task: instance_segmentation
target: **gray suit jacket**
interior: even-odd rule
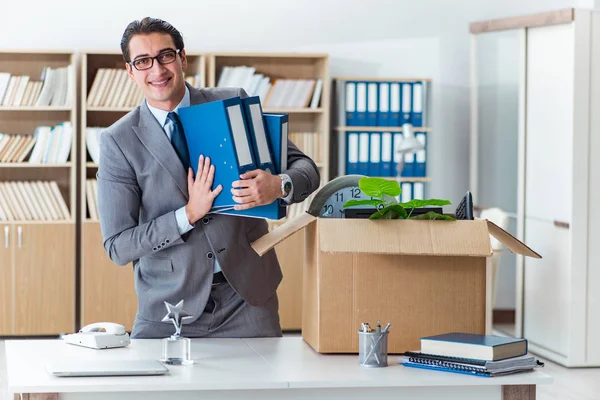
[[[195,224],[195,228],[183,235],[178,234],[175,211],[188,203],[187,174],[163,130],[144,102],[111,126],[101,134],[98,178],[98,204],[104,247],[112,261],[121,266],[133,261],[138,304],[138,318],[159,322],[166,313],[163,300],[175,304],[184,298],[186,310],[197,318],[205,308],[211,288],[215,256],[226,278],[238,294],[250,305],[261,305],[274,294],[283,276],[274,250],[260,258],[251,247],[250,243],[268,232],[267,222],[261,219],[210,214]],[[287,174],[291,177],[294,189],[292,202],[301,202],[318,187],[320,178],[316,164],[289,141]],[[192,105],[239,96],[247,97],[243,89],[194,89],[188,85]],[[228,195],[230,188],[223,188],[223,194]],[[194,318],[185,321],[192,324]]]

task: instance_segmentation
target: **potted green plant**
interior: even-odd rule
[[[401,185],[396,181],[381,178],[369,177],[364,177],[359,180],[359,188],[365,195],[371,197],[371,200],[347,200],[342,207],[346,208],[356,206],[373,206],[377,211],[370,216],[369,219],[405,219],[428,220],[455,220],[451,216],[438,213],[433,211],[413,216],[412,215],[415,208],[431,206],[442,206],[451,204],[449,200],[435,199],[414,199],[405,203],[400,203],[395,199],[402,194]]]

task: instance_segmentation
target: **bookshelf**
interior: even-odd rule
[[[432,79],[418,77],[394,78],[353,76],[340,76],[332,79],[332,88],[334,95],[331,103],[332,127],[332,141],[331,154],[332,176],[338,176],[347,174],[346,168],[347,154],[347,137],[350,132],[359,134],[364,133],[383,133],[390,133],[392,138],[391,145],[393,150],[396,134],[404,132],[400,121],[404,118],[402,114],[412,115],[415,99],[413,86],[410,86],[410,101],[404,103],[404,85],[416,83],[421,85],[420,101],[416,100],[420,105],[422,113],[422,126],[414,126],[412,130],[413,134],[423,134],[426,139],[425,149],[420,156],[426,157],[430,135],[433,130],[428,124],[428,98]],[[351,125],[347,123],[346,100],[346,85],[349,81],[355,83],[357,87],[354,108],[358,115],[358,83],[366,83],[364,95],[362,113],[367,115],[377,113],[377,119],[382,109],[391,117],[394,101],[397,108],[396,112],[401,116],[395,126],[388,126],[377,123],[364,126]],[[392,152],[390,176],[378,176],[366,172],[360,174],[398,181],[404,187],[404,183],[412,184],[411,189],[411,197],[416,191],[424,195],[424,185],[432,179],[427,176],[405,176],[397,177],[393,175],[394,161]],[[369,90],[369,84],[376,84],[376,101],[372,104]],[[392,83],[398,87],[398,97],[392,100]],[[382,102],[382,85],[388,84],[384,93],[387,93],[386,100]],[[368,156],[371,157],[370,146]],[[382,103],[388,105],[382,108]],[[359,152],[365,149],[359,148]],[[383,149],[383,138],[381,144]]]
[[[0,130],[6,140],[0,150],[0,238],[0,336],[49,335],[71,332],[75,329],[76,185],[77,134],[75,55],[72,51],[24,50],[0,50],[0,73],[22,82],[20,90],[16,85],[11,93],[9,86],[0,87],[1,97],[10,96],[14,101],[10,104],[0,105]],[[50,104],[35,106],[46,101]],[[39,155],[40,161],[33,162]]]
[[[81,113],[79,147],[81,155],[79,162],[79,193],[80,203],[78,214],[81,221],[80,268],[80,325],[101,321],[111,321],[124,325],[130,332],[137,310],[137,299],[134,288],[133,269],[132,264],[122,267],[116,266],[109,258],[104,249],[99,221],[96,215],[90,214],[88,193],[96,197],[93,185],[98,169],[97,163],[92,159],[86,143],[86,127],[107,128],[138,105],[143,99],[141,92],[129,79],[124,77],[125,65],[121,53],[116,51],[89,51],[81,53],[80,63],[81,67],[80,102]],[[188,61],[185,78],[194,76],[198,78],[193,85],[205,86],[205,56],[201,53],[186,52]],[[94,89],[96,77],[101,79]],[[106,71],[113,71],[107,76]]]
[[[295,143],[304,152],[314,160],[321,174],[321,183],[327,182],[330,176],[329,165],[330,80],[329,75],[329,60],[327,54],[309,53],[244,53],[221,52],[207,54],[208,87],[216,87],[226,67],[238,67],[245,66],[254,68],[254,74],[261,74],[269,78],[271,85],[280,80],[322,80],[321,97],[316,105],[311,103],[308,107],[293,107],[277,108],[269,107],[268,95],[261,99],[264,113],[285,113],[289,115],[289,129],[290,137],[305,138]],[[283,330],[300,330],[302,317],[302,272],[304,264],[304,230],[301,230],[284,241],[275,248],[283,272],[284,278],[278,290],[281,326]],[[308,199],[302,203],[291,206],[288,211],[288,218],[300,213],[309,205]],[[276,229],[283,221],[271,222],[270,229]]]

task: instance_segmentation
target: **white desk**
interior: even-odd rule
[[[398,365],[397,356],[389,356],[389,367],[372,369],[359,367],[357,355],[324,355],[316,353],[298,337],[258,339],[193,339],[192,344],[192,355],[196,363],[192,366],[169,366],[169,374],[156,377],[109,377],[81,378],[53,377],[45,371],[45,364],[51,360],[76,358],[88,360],[159,359],[161,350],[161,340],[133,340],[128,348],[105,350],[94,350],[70,345],[58,340],[10,340],[5,342],[7,367],[8,389],[10,393],[26,393],[23,399],[83,399],[88,400],[125,398],[134,400],[173,399],[272,399],[363,399],[374,396],[384,399],[460,399],[535,400],[535,385],[551,383],[552,379],[541,371],[491,378],[409,368]]]

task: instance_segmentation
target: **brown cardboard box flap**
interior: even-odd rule
[[[484,220],[464,221],[389,220],[349,219],[331,219],[321,218],[317,221],[319,229],[319,245],[321,251],[335,253],[364,253],[387,254],[451,256],[481,256],[486,257],[492,254],[487,224]]]
[[[252,248],[261,256],[263,255],[285,239],[306,226],[318,218],[306,212],[292,219],[287,221],[278,227],[251,243]]]
[[[532,249],[492,222],[487,220],[486,221],[488,226],[489,234],[490,234],[499,241],[507,248],[514,253],[535,258],[542,258],[541,255],[532,250]]]

